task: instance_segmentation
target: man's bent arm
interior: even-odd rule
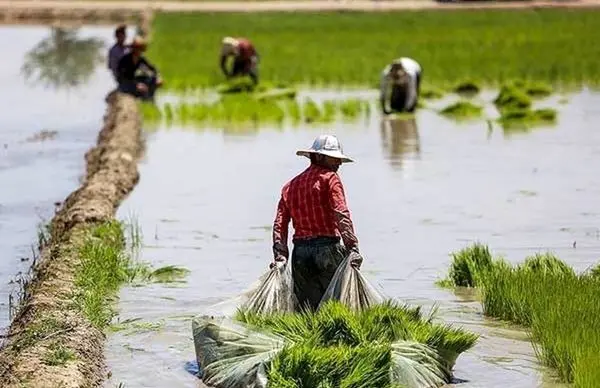
[[[291,218],[289,210],[282,195],[279,201],[273,227],[273,249],[274,257],[280,256],[289,257],[288,242],[289,223]]]
[[[329,181],[330,197],[330,202],[338,223],[338,230],[339,230],[343,241],[346,248],[350,250],[354,249],[358,252],[358,240],[355,234],[350,212],[347,206],[343,185],[337,174],[334,174]]]

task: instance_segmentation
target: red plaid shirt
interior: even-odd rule
[[[350,249],[358,247],[358,241],[355,235],[350,213],[346,203],[344,188],[337,173],[316,165],[312,164],[306,170],[294,178],[283,187],[278,205],[273,228],[273,249],[275,256],[282,255],[289,258],[288,243],[288,227],[291,219],[295,231],[293,239],[301,239],[328,236],[340,236],[345,246]]]

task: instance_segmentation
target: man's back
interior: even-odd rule
[[[294,178],[283,187],[282,194],[291,216],[292,222],[295,232],[294,239],[310,238],[320,236],[337,236],[336,220],[332,205],[330,188],[333,183],[339,181],[338,175],[334,172],[315,165],[312,165],[303,172]]]

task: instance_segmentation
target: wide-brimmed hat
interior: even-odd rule
[[[140,36],[135,36],[137,37],[134,37],[130,45],[130,47],[135,48],[133,47],[144,48],[144,50],[147,46],[147,42],[144,38]]]
[[[342,146],[337,137],[333,135],[319,135],[314,141],[310,149],[297,150],[296,155],[300,156],[304,156],[310,158],[310,154],[320,154],[339,159],[343,162],[354,162],[354,160],[349,157],[344,155]]]

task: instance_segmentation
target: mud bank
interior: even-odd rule
[[[133,189],[139,180],[137,162],[143,151],[143,143],[141,133],[141,121],[136,100],[129,96],[112,94],[107,97],[107,112],[104,118],[104,125],[98,136],[97,145],[86,153],[86,175],[80,188],[69,195],[50,223],[50,241],[41,251],[41,259],[35,269],[33,278],[25,290],[27,296],[9,328],[6,341],[0,352],[0,386],[8,388],[15,387],[97,387],[104,378],[104,361],[103,356],[104,334],[90,323],[75,304],[73,299],[75,270],[82,261],[77,252],[83,241],[83,237],[90,227],[113,218],[119,205]],[[45,362],[54,343],[70,355],[67,361],[59,364]]]

